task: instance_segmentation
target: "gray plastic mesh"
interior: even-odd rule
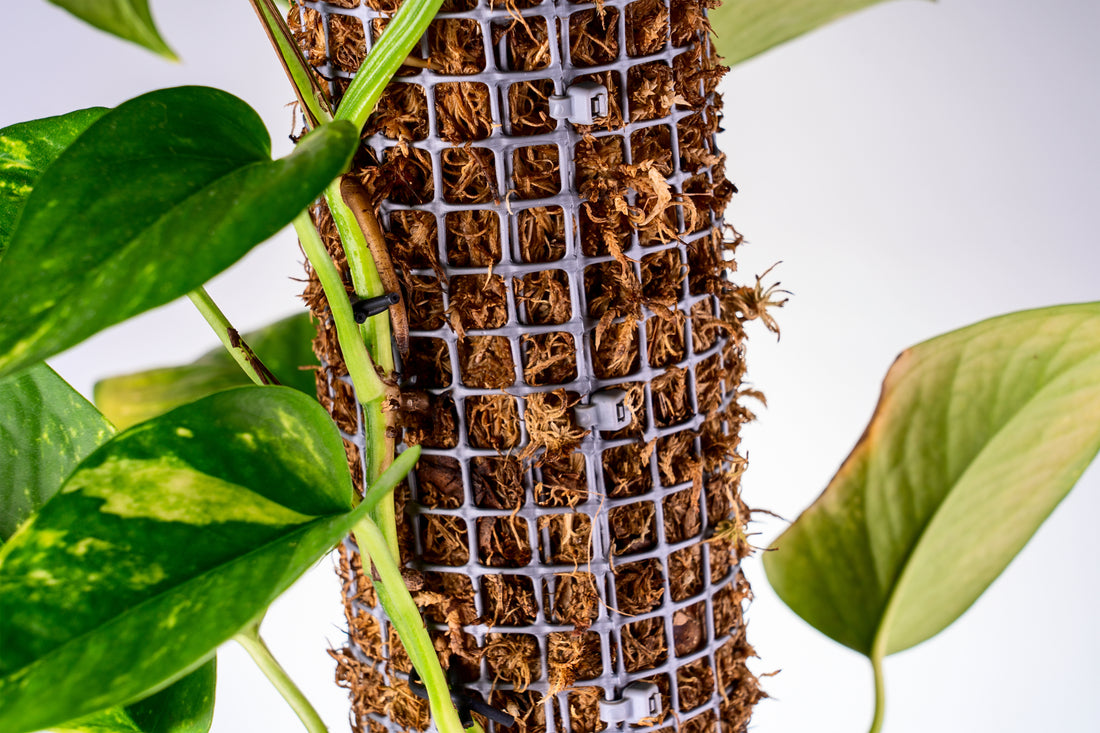
[[[573,151],[585,136],[573,125],[560,121],[550,133],[517,135],[508,106],[511,84],[549,79],[560,96],[578,76],[610,72],[618,77],[618,105],[626,122],[611,129],[588,129],[587,136],[620,140],[625,163],[631,164],[634,133],[663,125],[671,151],[671,173],[665,176],[676,194],[699,175],[714,183],[709,165],[683,170],[678,123],[699,111],[674,105],[664,117],[631,121],[627,76],[638,64],[672,64],[684,50],[667,37],[661,51],[640,57],[627,54],[627,0],[604,0],[603,12],[616,14],[618,51],[611,63],[577,69],[570,60],[569,14],[592,11],[592,6],[549,1],[523,9],[484,6],[437,16],[475,24],[488,58],[476,75],[444,74],[422,68],[395,80],[422,88],[427,104],[427,136],[403,143],[376,133],[363,142],[380,160],[405,146],[426,152],[431,162],[431,192],[423,203],[381,202],[381,221],[390,232],[395,212],[415,210],[434,216],[438,259],[444,270],[443,307],[449,310],[456,277],[487,277],[487,267],[449,265],[447,214],[477,208],[499,218],[500,256],[489,272],[503,284],[506,316],[494,328],[468,329],[464,336],[505,338],[515,376],[506,388],[466,386],[463,344],[449,322],[410,332],[413,342],[443,344],[452,376],[440,375],[441,386],[405,384],[453,401],[458,443],[452,447],[425,447],[420,470],[410,476],[412,499],[405,509],[411,516],[416,565],[421,572],[460,575],[449,580],[472,591],[476,620],[461,627],[481,650],[514,634],[537,646],[541,662],[528,683],[501,675],[490,654],[481,654],[478,677],[467,685],[498,705],[507,698],[499,693],[525,687],[539,701],[551,688],[555,674],[552,641],[569,638],[576,626],[556,612],[556,600],[567,578],[593,580],[600,600],[587,632],[599,647],[599,670],[543,701],[546,730],[582,731],[571,719],[578,709],[577,688],[598,687],[612,700],[636,680],[659,681],[665,706],[660,719],[609,724],[609,730],[712,729],[732,682],[715,678],[720,650],[736,643],[734,620],[715,626],[715,597],[735,597],[740,567],[705,538],[725,516],[708,517],[708,476],[674,480],[659,466],[658,452],[680,435],[689,454],[676,457],[688,464],[701,462],[703,422],[734,400],[737,384],[719,384],[720,404],[700,405],[699,370],[720,366],[729,339],[723,335],[697,351],[693,316],[699,303],[719,314],[718,299],[683,276],[674,310],[682,326],[680,358],[650,363],[648,322],[664,313],[643,305],[636,335],[638,359],[626,376],[600,378],[593,338],[599,321],[589,309],[584,278],[590,268],[617,261],[612,254],[589,256],[580,245],[579,194]],[[479,398],[505,395],[523,417],[531,395],[563,389],[585,402],[595,391],[630,384],[642,399],[631,406],[636,429],[626,436],[593,430],[579,444],[587,493],[576,506],[547,506],[539,449],[518,461],[531,439],[524,423],[517,444],[498,445],[468,432],[469,411]],[[458,202],[446,177],[446,152],[463,147],[442,140],[436,100],[440,84],[474,81],[487,86],[492,128],[469,146],[491,153],[491,169],[500,201]],[[634,230],[622,249],[641,283],[643,258],[670,257],[686,273],[691,246],[724,226],[711,211],[705,226],[691,227],[676,208],[677,237],[665,242],[642,241]],[[567,280],[572,317],[564,323],[534,323],[513,285],[524,276],[553,269]],[[562,383],[532,385],[526,369],[534,335],[566,333],[576,348],[574,377]],[[526,262],[517,243],[524,210],[561,207],[563,251],[551,262]],[[551,145],[560,163],[560,190],[537,198],[518,197],[513,178],[516,150]],[[518,17],[550,29],[549,66],[533,71],[510,70],[506,28]],[[489,461],[517,461],[524,496],[520,507],[487,507],[478,472]],[[641,455],[640,494],[611,496],[612,479],[605,475],[604,453],[622,446],[648,446]],[[328,43],[334,23],[362,22],[367,50],[373,43],[372,21],[388,16],[366,6],[305,1],[304,6],[321,14]],[[461,502],[440,502],[423,488],[425,459],[437,472],[457,464],[462,488]],[[617,590],[653,577],[661,602],[626,614]],[[527,600],[494,625],[486,585],[502,582]],[[512,556],[485,552],[478,536],[502,522],[518,531]],[[564,527],[590,535],[589,561],[562,561],[558,540]],[[653,382],[684,379],[689,409],[669,412]],[[459,538],[467,551],[461,564],[432,563],[439,533]],[[361,575],[346,590],[354,613],[378,618],[386,657],[388,628],[381,610],[359,599]],[[642,523],[647,533],[626,543],[615,535],[614,524],[626,512]],[[665,515],[670,498],[687,496],[695,519],[684,523]],[[357,724],[401,731],[405,726],[372,712]],[[335,62],[318,69],[335,82],[352,75]],[[665,653],[638,665],[639,646],[665,647]],[[410,269],[406,274],[435,280],[437,271],[428,267]],[[362,411],[357,432],[344,437],[364,450]],[[384,662],[362,649],[351,650],[362,663]],[[427,59],[430,49],[427,35],[419,52]],[[447,624],[429,623],[430,628],[444,632]],[[682,573],[698,575],[684,586]],[[700,81],[700,95],[713,101]]]

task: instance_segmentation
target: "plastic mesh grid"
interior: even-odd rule
[[[680,207],[669,208],[671,236],[632,226],[615,253],[587,246],[579,189],[586,172],[575,163],[592,145],[617,147],[623,165],[635,164],[635,146],[668,146],[664,176],[674,193],[691,195],[693,182],[717,186],[722,176],[698,161],[715,148],[708,135],[691,155],[681,151],[682,122],[711,110],[714,93],[698,81],[698,104],[663,105],[631,92],[632,73],[641,65],[662,65],[670,73],[697,38],[675,39],[667,2],[606,0],[603,7],[607,62],[578,68],[571,60],[571,30],[596,18],[592,6],[546,2],[523,8],[480,5],[440,14],[432,27],[456,22],[471,44],[482,43],[484,64],[463,74],[405,68],[394,94],[422,96],[425,119],[405,120],[403,130],[382,129],[363,141],[378,162],[397,156],[420,163],[424,177],[380,203],[381,223],[390,234],[409,234],[409,211],[430,219],[432,254],[423,262],[400,262],[412,323],[410,349],[436,367],[433,373],[406,364],[404,387],[452,410],[455,441],[440,439],[433,427],[419,431],[424,457],[410,480],[411,545],[415,565],[436,588],[459,596],[462,641],[476,649],[468,686],[495,704],[522,714],[542,700],[544,727],[568,731],[595,730],[589,687],[615,698],[633,680],[657,681],[665,698],[663,716],[631,730],[709,730],[716,725],[734,680],[722,679],[740,632],[740,571],[727,546],[705,540],[732,512],[727,462],[703,473],[705,428],[733,434],[738,426],[725,421],[742,370],[727,335],[695,334],[696,325],[721,312],[717,296],[692,270],[697,249],[712,245],[723,223],[711,207],[693,222]],[[547,456],[543,428],[533,437],[526,420],[531,402],[570,405],[602,389],[627,387],[633,425],[616,433],[593,430],[564,456]],[[608,294],[598,287],[603,271],[625,259],[643,291],[663,272],[675,302],[644,300],[632,314],[603,318],[603,326],[635,329],[626,363],[611,366],[594,341]],[[516,84],[558,94],[580,78],[603,81],[615,97],[611,118],[582,129],[526,109],[513,111]],[[385,12],[351,3],[306,2],[318,14],[335,61],[318,67],[338,92],[358,59],[342,60],[332,45],[334,34],[357,39],[356,22],[366,51]],[[351,651],[364,664],[389,658],[388,627],[357,575],[346,589],[352,618],[366,614],[376,618],[381,645]],[[549,63],[536,69],[522,69],[509,44],[520,22],[547,37]],[[654,53],[639,53],[638,27],[627,27],[642,4],[666,19]],[[478,210],[479,240],[493,262],[462,251],[450,216]],[[456,118],[438,100],[457,93],[489,108],[491,125]],[[571,342],[572,363],[545,373],[528,369],[550,340]],[[518,416],[518,436],[476,429],[477,412],[487,408]],[[559,284],[548,297],[569,299],[569,318],[547,315],[539,298],[526,297],[529,282]],[[464,291],[494,292],[480,328],[461,322]],[[491,181],[487,195],[468,197],[458,159],[481,156],[476,168]],[[587,618],[564,618],[559,601],[592,586],[599,597]],[[510,376],[490,382],[470,376],[473,359],[510,360]],[[548,161],[558,166],[557,190],[525,188],[523,175]],[[524,251],[522,230],[537,220],[555,225],[544,234],[545,252]],[[507,660],[512,652],[537,645],[540,667],[518,673]],[[359,726],[396,730],[419,726],[369,711]],[[418,317],[416,284],[442,281],[444,287]],[[568,658],[579,627],[590,656],[584,665]],[[360,410],[357,431],[343,434],[362,451],[365,438]],[[673,329],[664,351],[652,347],[658,329]],[[566,411],[549,429],[575,429]],[[431,31],[421,42],[422,58],[434,52]],[[621,476],[624,457],[638,467],[637,474]],[[428,625],[441,635],[449,626],[439,618]],[[522,730],[540,730],[533,717],[527,715]],[[644,532],[626,536],[616,529],[628,525]],[[464,560],[443,548],[464,546]]]

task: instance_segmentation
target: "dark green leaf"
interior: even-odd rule
[[[141,45],[169,59],[176,60],[176,56],[162,39],[154,23],[148,5],[148,0],[48,0],[53,4],[61,7],[95,27],[124,39]]]
[[[224,92],[199,86],[156,91],[128,102],[104,115],[71,145],[40,178],[26,204],[0,269],[0,374],[8,373],[73,345],[104,328],[185,294],[231,265],[255,245],[270,237],[300,213],[346,166],[359,139],[350,123],[329,123],[306,137],[291,156],[274,162],[269,159],[269,138],[258,116],[244,102]]]
[[[0,731],[24,733],[61,724],[108,707],[130,704],[199,668],[220,644],[260,617],[270,603],[349,531],[365,510],[350,511],[354,496],[340,435],[324,410],[307,396],[286,387],[246,387],[216,394],[123,432],[84,461],[57,495],[0,550]]]
[[[221,390],[251,384],[249,379],[223,347],[219,346],[190,365],[157,369],[105,379],[95,385],[95,403],[114,424],[122,429],[159,415],[171,409]],[[315,394],[314,370],[302,367],[316,366],[317,362],[310,343],[316,332],[308,314],[301,314],[280,321],[255,332],[244,334],[243,338],[281,383],[311,396]]]
[[[708,11],[717,50],[726,64],[733,65],[753,57],[778,45],[803,35],[844,16],[879,3],[884,0],[727,0],[718,7]]]
[[[54,117],[16,124],[0,130],[0,257],[2,257],[20,214],[40,175],[75,139],[108,110],[104,108],[92,108]]]
[[[45,364],[39,364],[19,374],[0,379],[0,543],[10,538],[20,524],[33,514],[58,491],[65,479],[79,463],[114,434],[114,428],[95,408]]]
[[[764,562],[770,582],[784,601],[809,623],[836,640],[877,660],[930,638],[963,613],[1008,564],[1071,488],[1100,448],[1100,303],[1026,311],[992,319],[925,342],[902,353],[887,375],[876,411],[862,438],[820,498],[775,542],[776,551],[765,554]]]
[[[143,700],[125,708],[114,708],[53,728],[54,733],[208,733],[212,723],[216,674],[216,660],[212,659],[200,668],[166,688]]]

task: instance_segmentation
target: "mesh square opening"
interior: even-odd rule
[[[570,624],[576,626],[585,627],[598,618],[601,601],[594,576],[590,572],[574,571],[570,573],[555,574],[550,580],[544,581],[544,599],[546,616],[555,624]]]
[[[461,573],[429,571],[423,574],[425,590],[444,595],[447,599],[423,607],[426,619],[432,623],[446,624],[449,611],[457,613],[459,621],[464,624],[474,623],[477,618],[476,606],[471,578]]]
[[[489,336],[477,336],[459,339],[458,350],[461,380],[464,385],[470,387],[492,389],[510,387],[515,381],[515,372],[509,339],[505,337]]]
[[[514,149],[512,156],[512,187],[518,199],[531,200],[552,197],[561,191],[561,178],[558,149],[556,145],[538,145]]]
[[[704,299],[693,305],[691,309],[692,329],[692,349],[697,354],[709,349],[716,343],[718,338],[729,331],[728,327],[715,316],[713,304],[710,299]]]
[[[627,672],[632,673],[653,669],[668,660],[668,645],[666,637],[663,617],[656,616],[623,625],[620,635],[623,653],[624,667]]]
[[[673,544],[685,541],[702,533],[700,497],[700,492],[693,487],[671,494],[663,499],[664,526],[666,542]]]
[[[499,275],[459,275],[451,278],[449,289],[450,299],[449,315],[452,325],[460,335],[467,329],[491,329],[503,327],[508,320],[504,279]]]
[[[581,634],[570,632],[551,632],[548,636],[548,663],[551,677],[559,676],[566,682],[591,680],[601,676],[603,672],[600,635],[594,631]]]
[[[703,168],[715,165],[722,160],[713,147],[713,137],[718,131],[718,121],[715,115],[705,115],[701,112],[692,114],[682,119],[677,123],[680,166],[683,171],[694,173]]]
[[[538,505],[544,507],[572,507],[586,500],[588,496],[585,455],[576,452],[562,456],[543,456],[541,463],[537,468],[538,480],[535,489],[535,498]]]
[[[416,521],[420,524],[420,533],[423,550],[422,555],[425,562],[438,565],[457,566],[466,564],[469,560],[469,550],[467,540],[467,524],[462,518],[448,515],[420,514]]]
[[[638,0],[626,6],[626,53],[632,57],[644,56],[660,52],[667,46],[669,33],[669,11],[660,0]]]
[[[656,61],[631,67],[627,75],[627,86],[630,95],[629,104],[631,122],[645,121],[668,117],[675,97],[671,66],[664,62]]]
[[[687,421],[693,415],[686,370],[676,367],[672,367],[654,379],[651,384],[651,394],[654,412],[654,422],[659,427],[669,427]]]
[[[491,633],[487,635],[483,655],[490,671],[498,681],[512,684],[517,692],[524,692],[533,682],[542,679],[540,652],[536,637],[528,634],[504,633]]]
[[[586,267],[584,271],[584,289],[587,313],[591,318],[600,318],[610,312],[617,316],[624,316],[635,311],[637,291],[634,285],[636,281],[632,269],[617,260],[611,260]]]
[[[435,508],[457,509],[461,506],[464,496],[462,473],[459,462],[452,457],[433,455],[424,455],[420,459],[415,470],[416,482],[415,498],[422,505]]]
[[[498,69],[502,71],[533,71],[548,67],[551,61],[550,46],[546,20],[540,17],[528,17],[521,20],[515,19],[507,23],[494,23],[492,29],[494,44],[494,58]]]
[[[668,177],[673,174],[671,133],[669,125],[654,125],[637,130],[631,134],[630,140],[632,161],[636,164],[649,161],[662,176]]]
[[[542,693],[532,692],[519,693],[508,690],[500,690],[494,689],[490,696],[490,704],[499,709],[507,711],[515,720],[513,728],[509,729],[512,733],[545,733],[546,727],[546,706],[544,702]]]
[[[705,358],[696,364],[695,371],[696,392],[698,405],[700,412],[705,414],[720,407],[723,396],[722,383],[721,354],[715,354]]]
[[[562,733],[597,733],[607,728],[607,723],[600,720],[599,713],[600,702],[603,696],[602,688],[588,687],[575,687],[568,695],[569,724],[567,729],[562,726],[558,726],[558,730]]]
[[[688,243],[687,250],[689,291],[693,296],[710,292],[718,294],[721,281],[719,277],[714,274],[722,261],[720,237],[716,236],[703,236]]]
[[[744,596],[739,597],[734,583],[730,582],[714,593],[712,603],[716,636],[719,638],[736,633],[741,626],[742,614],[740,602]]]
[[[404,420],[405,442],[410,445],[418,444],[428,448],[454,448],[457,444],[457,412],[453,398],[449,394],[439,395],[421,392],[417,396],[416,404],[407,406],[403,414]]]
[[[530,564],[533,554],[529,537],[527,520],[519,517],[491,517],[477,519],[477,533],[478,553],[480,562],[486,566],[516,568]]]
[[[572,307],[569,276],[566,271],[554,269],[530,273],[516,280],[516,303],[518,307],[518,315],[521,323],[535,325],[554,325],[568,323],[572,317]]]
[[[618,9],[613,9],[587,9],[569,15],[569,28],[570,58],[575,67],[592,67],[611,63],[619,56]]]
[[[686,268],[683,262],[678,248],[673,247],[643,257],[640,265],[642,294],[644,298],[660,301],[669,304],[677,302],[683,296],[683,286],[686,275]]]
[[[616,566],[614,571],[617,608],[620,614],[628,616],[642,614],[657,609],[664,602],[664,573],[660,561],[654,558]]]
[[[448,261],[452,265],[465,267],[474,266],[487,266],[501,261],[501,252],[500,219],[496,212],[489,210],[466,210],[455,212],[450,212],[445,215],[446,247]]]
[[[640,359],[637,328],[634,324],[626,322],[610,324],[600,339],[596,339],[596,334],[592,334],[593,350],[593,370],[598,379],[609,379],[627,377],[638,370]]]
[[[366,54],[365,32],[362,22],[357,18],[347,15],[331,14],[329,18],[329,48],[336,50],[330,61],[340,70],[353,73],[358,70]]]
[[[479,508],[494,509],[517,509],[524,505],[526,493],[523,478],[523,470],[519,460],[513,457],[493,457],[479,456],[473,458],[471,465],[471,474],[472,486],[475,503]]]
[[[654,504],[646,500],[612,508],[608,512],[608,522],[611,535],[611,554],[618,556],[633,554],[650,550],[656,546],[657,540],[656,513]]]
[[[405,289],[404,300],[410,329],[427,331],[442,328],[445,322],[445,316],[442,286],[435,277],[414,275],[400,276]]]
[[[557,121],[549,115],[549,98],[553,93],[553,82],[549,78],[516,82],[508,87],[509,133],[515,136],[524,136],[548,133],[556,129]]]
[[[573,335],[566,332],[551,332],[542,334],[526,335],[522,336],[522,346],[524,357],[524,381],[531,386],[543,386],[567,384],[577,379],[576,347]]]
[[[533,582],[530,577],[511,574],[488,574],[481,577],[482,593],[485,611],[486,622],[495,626],[522,626],[534,624],[538,611]]]
[[[447,148],[441,153],[443,184],[443,197],[446,202],[454,204],[483,204],[500,200],[493,153],[487,148]]]
[[[459,75],[480,73],[486,66],[484,40],[480,25],[475,19],[433,19],[428,30],[429,57],[432,69],[438,73]]]
[[[435,192],[431,155],[425,150],[409,146],[405,148],[393,147],[385,149],[382,169],[386,181],[390,183],[389,199],[397,203],[413,206],[426,204],[433,200]]]
[[[544,564],[570,564],[580,566],[592,561],[592,524],[590,516],[580,513],[545,515],[538,518],[538,525],[540,540],[540,555]]]
[[[484,82],[445,82],[434,85],[434,93],[439,137],[448,142],[461,143],[485,139],[490,135],[493,121],[491,117],[489,90]]]
[[[515,240],[518,247],[518,259],[524,262],[537,263],[546,263],[560,260],[566,254],[565,219],[563,209],[559,206],[535,207],[520,210],[514,217],[516,232]]]
[[[715,681],[713,671],[710,667],[708,659],[704,658],[680,667],[677,671],[677,676],[679,704],[679,711],[684,712],[693,710],[709,702],[715,690]],[[709,730],[709,728],[700,726],[699,731]]]
[[[465,398],[466,418],[470,444],[476,448],[503,451],[517,446],[520,442],[519,415],[517,399],[507,395],[479,395]]]
[[[613,498],[638,496],[652,489],[652,478],[650,468],[652,452],[646,450],[646,446],[638,443],[633,443],[610,448],[602,452],[602,463],[605,483],[609,496]]]
[[[704,585],[704,571],[701,545],[694,545],[669,554],[669,571],[670,593],[672,600],[678,602],[686,600],[702,592]]]
[[[450,386],[452,379],[452,369],[446,343],[443,339],[416,337],[409,337],[409,353],[404,364],[404,376],[410,386],[417,389],[436,389]]]
[[[386,242],[390,252],[395,261],[410,268],[424,268],[431,267],[439,262],[437,225],[435,216],[429,212],[422,211],[396,210],[389,213],[389,230],[386,234]]]
[[[401,141],[420,141],[427,138],[429,130],[426,95],[422,86],[414,83],[391,82],[384,90],[374,111],[368,119],[364,132],[370,134],[380,134],[391,139]]]
[[[669,313],[658,313],[646,320],[647,358],[650,365],[657,368],[662,368],[683,360],[686,356],[685,333],[685,324],[686,318],[682,311],[673,311]],[[662,411],[655,409],[656,414],[660,415]]]
[[[658,472],[663,486],[670,488],[694,479],[702,467],[695,445],[695,434],[688,429],[657,439]]]

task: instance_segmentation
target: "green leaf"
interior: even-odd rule
[[[79,463],[114,434],[114,428],[100,413],[48,366],[40,363],[17,375],[0,379],[0,543],[9,539],[19,525],[37,511],[58,491],[65,479]]]
[[[212,659],[197,670],[157,693],[126,708],[114,708],[53,728],[54,733],[209,733],[213,716],[216,675],[216,660]]]
[[[251,384],[249,379],[223,347],[218,347],[189,365],[150,370],[106,379],[95,384],[94,400],[96,404],[115,425],[122,429],[162,414],[171,409],[222,390]],[[307,313],[284,319],[262,329],[242,336],[281,383],[311,396],[315,394],[314,370],[304,368],[318,364],[310,344],[316,332]]]
[[[93,26],[114,35],[145,47],[171,60],[177,60],[177,57],[162,39],[154,23],[148,5],[148,0],[48,0],[53,4],[63,8]]]
[[[930,638],[962,614],[1009,563],[1071,488],[1100,448],[1100,302],[1027,311],[992,319],[925,342],[902,353],[887,375],[876,411],[862,438],[819,499],[773,544],[776,549],[763,557],[769,580],[782,599],[810,624],[837,641],[877,660]]]
[[[286,387],[247,387],[216,394],[125,431],[87,458],[55,497],[0,550],[0,731],[26,733],[58,725],[108,707],[132,704],[200,667],[221,643],[260,618],[271,602],[350,530],[366,510],[351,510],[354,496],[340,435],[324,410],[310,398]]]
[[[20,214],[40,175],[73,141],[106,112],[107,108],[91,108],[62,115],[13,125],[0,130],[0,257],[2,257]]]
[[[270,141],[260,119],[244,102],[222,91],[200,87],[184,87],[153,92],[131,100],[101,117],[42,174],[27,202],[0,269],[0,376],[69,347],[104,328],[185,294],[234,263],[255,245],[273,235],[304,209],[346,166],[359,139],[349,122],[327,124],[305,138],[289,157],[271,162]]]
[[[725,0],[720,6],[708,11],[716,48],[726,64],[732,66],[847,15],[877,4],[883,0]]]

